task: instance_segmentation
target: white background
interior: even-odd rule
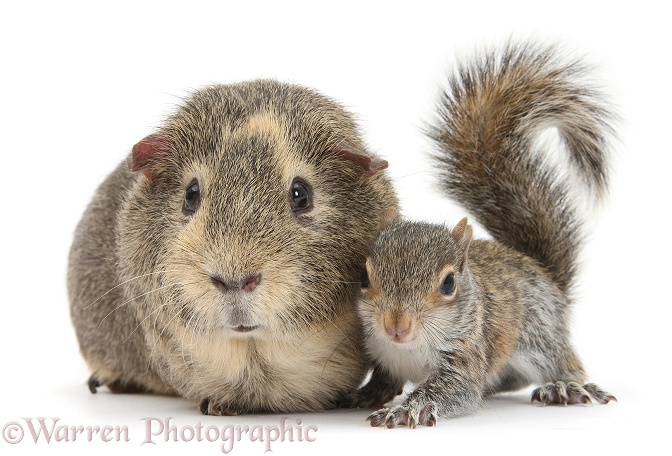
[[[142,137],[151,132],[187,91],[211,83],[268,76],[311,86],[341,101],[358,115],[369,146],[388,159],[406,213],[411,217],[453,223],[463,214],[434,191],[423,153],[429,149],[419,130],[431,114],[435,91],[454,58],[486,43],[500,43],[509,36],[559,41],[600,65],[599,82],[608,89],[623,118],[610,202],[592,220],[595,226],[585,253],[580,292],[574,311],[573,337],[593,380],[614,393],[620,402],[606,406],[542,407],[529,405],[528,390],[490,400],[479,414],[440,422],[438,428],[382,430],[366,427],[364,410],[289,416],[289,422],[318,426],[317,441],[273,444],[274,454],[372,452],[464,454],[605,454],[615,453],[671,454],[667,437],[672,421],[669,417],[670,249],[668,216],[670,204],[670,48],[669,15],[655,2],[626,3],[575,1],[429,2],[417,1],[396,4],[341,1],[337,3],[259,2],[218,3],[122,2],[23,2],[20,6],[0,5],[0,126],[2,207],[0,281],[0,345],[3,354],[0,381],[0,426],[29,417],[52,417],[69,426],[128,425],[130,443],[74,442],[32,444],[28,429],[22,442],[10,446],[0,436],[0,453],[94,454],[194,452],[220,454],[219,444],[207,442],[141,444],[144,439],[143,417],[174,418],[179,426],[279,424],[280,416],[200,417],[193,404],[173,397],[90,395],[84,383],[89,374],[81,358],[70,323],[65,285],[65,264],[73,229],[96,186]],[[247,441],[235,444],[233,454],[264,454],[264,445]]]

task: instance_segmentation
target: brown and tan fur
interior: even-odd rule
[[[193,93],[159,130],[134,146],[133,153],[100,186],[77,228],[69,259],[68,280],[72,318],[83,355],[93,373],[88,385],[94,393],[101,384],[116,392],[142,391],[178,395],[199,402],[202,413],[217,414],[308,411],[333,407],[360,385],[371,364],[361,350],[362,336],[355,309],[359,273],[376,235],[398,215],[397,200],[384,170],[386,163],[367,152],[351,116],[333,101],[307,88],[266,80],[211,86]],[[297,178],[309,188],[310,210],[295,213],[290,189]],[[198,209],[192,212],[185,210],[191,183],[198,182]]]
[[[427,223],[401,221],[386,228],[376,242],[367,261],[367,275],[358,308],[366,331],[366,349],[376,362],[377,379],[360,391],[359,404],[369,406],[385,394],[381,391],[397,392],[407,380],[419,384],[401,405],[381,409],[368,417],[373,426],[434,425],[438,417],[458,416],[479,409],[484,396],[538,384],[532,398],[543,403],[587,403],[591,397],[604,404],[615,398],[595,385],[586,383],[584,368],[571,345],[569,331],[570,293],[576,274],[577,255],[583,239],[580,217],[567,182],[558,178],[543,156],[533,150],[539,133],[552,126],[558,129],[574,168],[595,195],[606,195],[607,167],[607,140],[611,134],[610,115],[598,94],[582,82],[583,68],[579,62],[565,63],[554,48],[510,44],[499,52],[493,52],[459,68],[441,100],[440,119],[430,134],[440,147],[434,156],[441,168],[443,189],[465,207],[492,235],[495,241],[472,240],[473,230],[465,218],[452,229]]]

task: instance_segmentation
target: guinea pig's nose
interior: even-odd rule
[[[261,274],[253,274],[246,277],[239,281],[222,279],[224,278],[217,276],[211,276],[211,280],[213,284],[219,291],[223,293],[240,290],[244,292],[250,292],[254,291],[261,281]]]
[[[240,289],[245,292],[249,292],[254,291],[261,281],[261,274],[257,274],[255,275],[248,276],[242,281]]]
[[[221,278],[213,276],[211,276],[211,280],[213,284],[220,292],[225,293],[231,289],[235,289],[235,287],[233,287],[229,284],[225,283]]]

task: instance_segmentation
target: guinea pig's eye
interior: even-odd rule
[[[310,211],[312,208],[312,197],[309,185],[301,180],[294,180],[291,186],[290,193],[290,203],[292,211],[296,213],[302,213]]]
[[[199,186],[198,181],[194,179],[189,185],[186,190],[184,195],[183,212],[186,215],[191,215],[195,213],[198,209],[200,205],[200,190]]]
[[[450,295],[454,292],[456,287],[454,273],[453,274],[452,272],[447,275],[442,284],[440,288],[440,293],[443,295]]]
[[[368,274],[366,267],[365,267],[361,270],[360,275],[360,280],[361,288],[369,288],[370,284]]]

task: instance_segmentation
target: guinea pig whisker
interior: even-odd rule
[[[335,283],[354,284],[359,284],[362,282],[358,281],[348,281],[330,280],[321,280],[321,282],[328,283]]]
[[[202,261],[205,257],[202,252],[197,251],[187,244],[179,239],[173,240],[173,245],[183,252],[189,254],[193,258],[198,259]]]
[[[149,357],[150,363],[154,357],[158,343],[164,331],[172,319],[168,323],[164,324],[162,329],[158,336],[153,338],[154,342],[150,351]],[[158,331],[157,325],[160,314],[161,313],[157,313],[152,326],[154,331]],[[155,310],[162,310],[167,307],[172,305],[174,303],[171,301],[167,301]],[[148,318],[152,315],[150,314],[147,318]],[[143,322],[147,319],[145,318]]]
[[[175,319],[180,314],[182,310],[186,308],[189,302],[185,302],[180,308],[176,310],[172,317],[163,325],[163,327],[160,332],[158,338],[160,339],[165,331],[168,327]]]
[[[141,321],[136,326],[126,339],[122,343],[126,343],[135,332],[136,330],[140,328],[143,323],[149,318],[151,317],[151,315],[158,312],[168,305],[170,303],[166,303],[158,307],[151,312]]]
[[[314,337],[323,333],[331,326],[334,326],[341,334],[346,335],[339,329],[341,328],[332,321],[332,320],[327,317],[325,317],[327,321],[328,325],[320,325],[315,331],[311,331],[311,333],[306,336],[288,355],[288,358],[292,356],[300,349],[302,345],[306,343]]]
[[[167,285],[161,287],[155,288],[149,291],[136,296],[125,301],[116,307],[111,311],[100,321],[99,325],[101,325],[106,319],[108,317],[113,313],[122,307],[131,302],[155,292],[168,287]]]
[[[357,355],[362,362],[364,359],[360,352],[359,347],[356,347],[347,335],[344,335],[341,339],[336,345],[336,346],[332,351],[325,361],[321,372],[321,376],[323,376],[326,369],[328,365],[332,358],[345,342],[347,341],[348,343]]]
[[[189,366],[190,364],[187,360],[185,354],[185,340],[188,333],[190,333],[190,338],[189,345],[193,346],[194,342],[194,338],[197,333],[197,329],[204,327],[205,319],[201,315],[196,312],[192,312],[190,317],[188,321],[186,322],[184,334],[182,336],[181,351],[181,355],[185,365]],[[178,311],[178,313],[183,311],[187,306],[186,302]],[[197,299],[203,298],[206,294],[206,292],[202,292],[201,296]],[[190,353],[191,359],[191,363],[193,363],[193,354]],[[194,321],[194,317],[196,320],[192,327],[192,322]],[[202,318],[204,321],[200,322]]]
[[[295,354],[301,346],[309,341],[313,337],[324,333],[331,327],[335,328],[343,337],[339,340],[323,364],[321,375],[323,375],[329,363],[337,352],[345,343],[349,344],[353,351],[355,353],[362,359],[361,351],[348,334],[341,329],[341,325],[336,323],[332,318],[326,317],[327,323],[326,325],[321,325],[317,331],[312,332],[309,336],[303,339],[302,342],[287,356],[289,357]],[[355,314],[346,318],[341,317],[338,323],[351,322],[358,319],[357,315]]]
[[[191,337],[188,345],[193,346],[194,338],[196,334],[196,325],[191,327],[192,320],[198,315],[196,313],[192,313],[191,317],[190,317],[185,326],[185,331],[182,337],[181,355],[184,362],[187,367],[191,364],[187,360],[185,354],[185,344],[184,342],[188,332]],[[190,353],[191,363],[193,363],[193,355],[194,354]]]
[[[116,261],[116,258],[110,257],[89,257],[87,258],[78,260],[78,264],[97,263],[99,263],[105,261],[109,262]]]
[[[170,272],[175,272],[178,270],[167,270],[163,271],[155,271],[150,273],[142,274],[124,281],[118,284],[111,288],[100,296],[90,304],[82,309],[87,309],[95,304],[110,293],[121,286],[133,281],[137,280],[153,275],[165,273]]]

